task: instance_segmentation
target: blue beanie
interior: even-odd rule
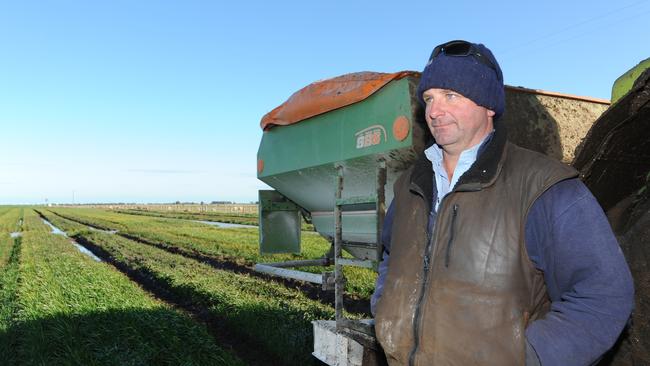
[[[432,88],[447,89],[455,91],[468,98],[477,104],[495,112],[494,120],[496,121],[503,113],[505,109],[505,92],[502,72],[491,51],[482,44],[473,44],[475,48],[495,66],[496,70],[479,61],[474,55],[464,56],[449,56],[442,52],[432,59],[423,70],[416,94],[420,103],[424,103],[422,97],[424,91]]]

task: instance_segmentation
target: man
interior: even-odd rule
[[[578,178],[574,169],[541,154],[521,148],[507,141],[505,129],[497,123],[506,106],[502,72],[491,51],[483,45],[454,40],[435,48],[421,76],[417,96],[425,106],[425,119],[435,141],[412,167],[403,174],[394,185],[394,198],[387,212],[382,236],[386,248],[372,301],[377,337],[391,365],[590,365],[597,361],[614,343],[624,327],[633,307],[633,288],[631,274],[599,204]]]

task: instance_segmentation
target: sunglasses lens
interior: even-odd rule
[[[464,42],[456,42],[448,44],[444,47],[444,54],[452,56],[467,56],[471,54],[471,44]]]
[[[450,42],[436,46],[432,52],[428,62],[430,62],[441,53],[451,56],[468,56],[471,52],[471,44],[465,41],[450,41]]]

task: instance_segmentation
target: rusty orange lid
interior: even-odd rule
[[[262,119],[260,125],[264,131],[276,125],[287,125],[299,122],[308,118],[364,100],[389,82],[409,76],[418,76],[419,72],[411,71],[403,71],[394,73],[363,72],[353,73],[315,82],[301,89],[292,95],[288,100],[265,115]]]

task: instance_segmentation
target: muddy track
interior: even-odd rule
[[[266,274],[254,271],[251,265],[240,264],[234,261],[204,254],[194,250],[189,250],[166,244],[153,242],[127,233],[118,232],[115,234],[130,240],[143,244],[155,247],[162,250],[204,263],[216,269],[229,271],[240,274],[244,274],[261,279],[278,283],[286,287],[300,291],[309,298],[327,305],[334,305],[335,296],[333,291],[325,291],[319,285],[295,280],[271,276]],[[362,315],[364,317],[371,317],[369,300],[344,295],[344,307],[349,312]],[[102,227],[90,225],[73,218],[48,211],[62,218],[97,229],[104,230],[111,230]]]
[[[207,307],[196,304],[183,297],[176,295],[169,285],[155,278],[154,274],[144,269],[133,269],[126,264],[117,260],[102,248],[91,241],[80,235],[73,235],[73,239],[91,251],[105,262],[111,265],[124,274],[131,280],[139,284],[142,288],[161,300],[185,311],[191,316],[206,325],[209,332],[215,339],[219,346],[234,353],[248,364],[254,366],[277,365],[284,365],[282,361],[273,355],[261,352],[262,344],[230,328],[226,319],[211,313]]]

